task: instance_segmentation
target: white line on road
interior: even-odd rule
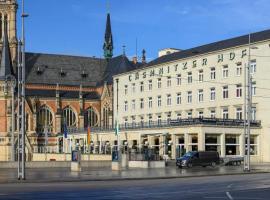
[[[227,188],[231,188],[233,184],[229,184],[227,187]]]
[[[228,192],[226,192],[227,197],[231,200],[234,200],[230,193]]]

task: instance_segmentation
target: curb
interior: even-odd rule
[[[175,179],[195,178],[209,177],[226,176],[246,175],[261,174],[263,174],[270,173],[269,171],[254,171],[250,172],[242,172],[230,173],[226,173],[207,175],[197,175],[177,176],[172,176],[166,177],[168,176],[156,177],[138,177],[132,178],[126,177],[122,178],[116,177],[118,178],[97,178],[89,179],[71,178],[57,179],[45,180],[47,179],[39,180],[21,180],[23,181],[18,180],[14,180],[0,181],[0,184],[15,184],[34,183],[57,183],[62,182],[60,183],[79,182],[93,182],[100,181],[98,182],[107,181],[130,181],[149,180],[156,180]]]

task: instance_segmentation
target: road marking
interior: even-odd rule
[[[227,187],[227,188],[231,188],[233,184],[229,184]]]
[[[231,200],[234,200],[230,193],[228,192],[226,192],[227,197]]]

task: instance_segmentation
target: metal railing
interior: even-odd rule
[[[237,127],[243,127],[244,125],[244,120],[231,119],[209,118],[192,118],[188,119],[178,119],[174,120],[154,121],[146,122],[132,123],[120,124],[119,126],[119,130],[121,131],[139,129],[160,128],[179,127],[184,126],[203,125],[216,126]],[[106,127],[91,127],[91,132],[97,132],[114,131],[114,127],[112,126],[108,126]],[[68,128],[68,132],[71,133],[82,133],[87,131],[87,128],[82,128],[70,127],[72,128]],[[261,127],[261,121],[257,120],[253,120],[252,122],[251,120],[251,127]]]

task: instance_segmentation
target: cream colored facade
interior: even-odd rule
[[[249,46],[244,45],[209,53],[195,55],[184,59],[175,60],[170,62],[165,62],[115,76],[114,81],[114,118],[119,120],[120,124],[133,124],[142,122],[147,123],[157,122],[160,120],[171,120],[191,118],[214,118],[243,119],[245,110],[244,105],[245,65],[247,67]],[[226,126],[189,125],[185,127],[178,127],[151,129],[146,129],[135,131],[129,130],[122,134],[135,135],[139,142],[141,139],[138,135],[152,135],[157,134],[159,138],[158,144],[162,146],[162,137],[166,132],[170,135],[169,139],[172,146],[172,159],[177,146],[181,145],[181,141],[177,138],[182,137],[185,150],[192,150],[192,144],[197,145],[197,150],[205,150],[212,145],[220,152],[221,156],[240,155],[244,155],[244,133],[243,126],[234,127]],[[253,101],[252,105],[253,109],[253,119],[261,121],[261,126],[252,128],[251,135],[252,161],[270,162],[270,121],[269,114],[270,106],[269,101],[270,87],[268,86],[270,82],[268,75],[270,71],[269,65],[270,61],[270,40],[251,43],[251,72],[253,80]],[[117,107],[117,94],[118,96],[118,115],[116,111]],[[118,79],[118,94],[116,84]],[[214,137],[215,142],[210,144]],[[230,145],[235,147],[230,150]],[[211,139],[207,141],[211,136],[215,136]],[[161,101],[160,106],[158,101]]]

